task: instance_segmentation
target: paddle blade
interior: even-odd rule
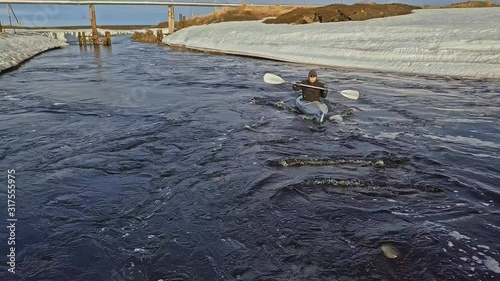
[[[280,77],[276,75],[270,73],[266,73],[264,76],[264,80],[266,83],[273,84],[282,84],[287,82]]]
[[[347,98],[354,100],[357,100],[359,97],[359,92],[355,90],[343,90],[339,92],[341,93],[340,94]]]
[[[318,107],[320,111],[324,114],[327,114],[328,112],[328,108],[326,104],[322,103],[318,104]]]

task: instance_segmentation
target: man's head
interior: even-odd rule
[[[309,73],[308,78],[310,82],[315,82],[317,79],[317,72],[315,70],[311,70]]]

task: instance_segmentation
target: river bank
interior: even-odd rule
[[[169,46],[184,47],[192,50],[209,51],[270,59],[289,62],[345,68],[353,68],[369,70],[410,74],[446,76],[479,79],[500,79],[500,35],[497,31],[500,26],[500,20],[497,16],[500,8],[475,8],[473,9],[436,9],[416,10],[411,14],[402,16],[382,18],[363,21],[316,23],[303,25],[267,24],[260,21],[242,22],[226,22],[201,26],[196,26],[181,30],[165,38],[163,42]]]
[[[64,42],[47,36],[26,34],[9,34],[5,33],[0,35],[0,75],[4,72],[19,65],[29,59],[39,54],[52,49],[60,48],[68,44]]]

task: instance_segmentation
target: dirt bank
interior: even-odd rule
[[[476,8],[495,7],[500,7],[500,4],[491,3],[493,2],[491,0],[489,1],[470,1],[453,4],[445,6],[431,7],[429,8]]]
[[[153,32],[152,30],[148,30],[144,32],[134,32],[131,37],[131,38],[133,41],[151,43],[156,43],[157,41],[157,37]]]
[[[421,7],[399,4],[360,4],[348,5],[336,4],[319,7],[309,6],[283,6],[279,5],[263,7],[256,7],[243,4],[238,7],[225,7],[217,10],[211,14],[203,16],[197,16],[186,20],[186,26],[202,25],[221,22],[236,21],[262,20],[268,18],[265,23],[305,24],[320,21],[324,22],[355,21],[366,20],[376,18],[409,14],[414,9],[420,9]],[[163,28],[168,27],[168,22],[162,22],[156,27]],[[179,27],[178,22],[175,27]]]
[[[244,21],[259,20],[270,17],[276,17],[294,10],[298,6],[283,6],[279,5],[271,6],[251,6],[244,4],[237,7],[223,7],[208,15],[202,16],[197,16],[186,20],[186,26],[201,25],[221,22],[234,21]],[[156,27],[160,28],[164,28],[168,27],[168,22],[162,22]]]
[[[362,21],[376,18],[396,16],[410,14],[412,10],[426,8],[426,9],[455,8],[496,7],[500,7],[500,4],[496,4],[490,1],[470,1],[444,6],[414,6],[402,4],[356,4],[352,5],[334,4],[320,7],[310,6],[283,6],[279,5],[262,7],[251,6],[243,4],[238,7],[227,7],[221,8],[208,15],[202,16],[197,16],[186,20],[186,26],[202,25],[221,22],[236,21],[265,20],[264,22],[270,24],[276,23],[289,24],[304,24],[316,22]],[[168,22],[162,22],[156,27],[163,28],[168,27]],[[175,28],[179,28],[178,22]]]
[[[419,7],[401,4],[356,4],[352,5],[335,4],[319,7],[303,7],[297,8],[274,19],[268,19],[263,22],[268,23],[305,24],[315,22],[328,22],[351,21],[359,21],[377,18],[410,14],[415,9],[421,9]]]

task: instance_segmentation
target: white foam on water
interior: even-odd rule
[[[395,139],[401,135],[403,133],[401,132],[397,132],[389,133],[383,132],[374,137],[377,138],[384,138]]]
[[[411,214],[409,213],[405,213],[393,211],[391,213],[395,215],[406,216],[411,216]]]
[[[334,121],[340,122],[343,121],[343,117],[340,115],[332,115],[334,116],[330,116],[329,119],[329,120]]]
[[[473,153],[469,154],[475,157],[482,158],[489,158],[500,159],[500,156],[496,156],[491,154],[471,154]]]
[[[484,260],[484,265],[490,270],[496,273],[500,274],[500,266],[498,262],[496,260],[489,256],[485,256],[486,258],[486,260]]]
[[[461,234],[457,231],[453,231],[448,234],[453,237],[457,240],[466,239],[466,240],[470,240],[470,238],[466,236]]]
[[[6,96],[5,95],[4,100],[11,101],[18,101],[22,99],[16,98],[15,97],[8,95],[10,96]]]
[[[437,209],[446,209],[452,207],[450,205],[447,205],[443,206],[436,206]]]
[[[464,144],[477,147],[482,147],[489,148],[500,149],[500,145],[496,143],[488,141],[484,141],[479,139],[469,137],[457,136],[451,136],[447,135],[443,137],[432,135],[426,135],[424,134],[421,136],[426,137],[435,140],[436,140],[453,143]]]
[[[439,119],[438,122],[449,123],[453,124],[460,123],[464,123],[473,124],[478,123],[478,120],[472,119],[466,119],[457,118],[453,119]],[[481,119],[481,123],[491,123],[496,122],[493,120],[487,120]],[[458,112],[464,112],[461,110],[455,110]]]
[[[489,250],[491,248],[489,246],[483,245],[477,245],[478,248],[481,248]]]

